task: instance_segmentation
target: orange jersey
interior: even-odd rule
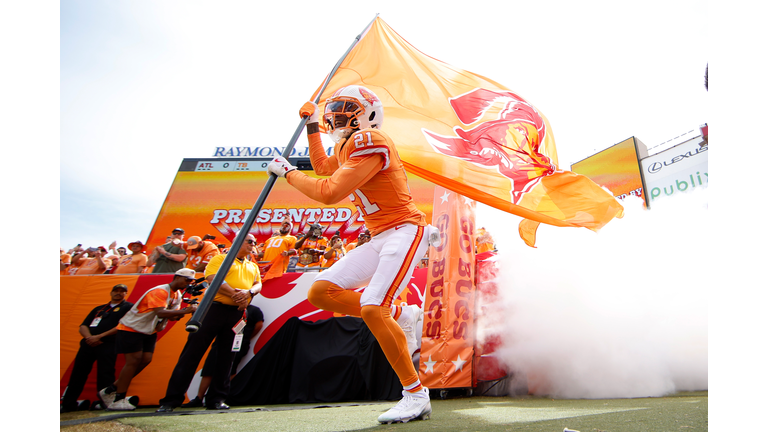
[[[490,234],[483,228],[479,228],[476,233],[475,243],[476,247],[476,253],[481,253],[494,250],[494,241]]]
[[[308,239],[304,241],[300,249],[297,250],[300,259],[296,265],[299,267],[307,267],[305,266],[313,267],[320,266],[322,259],[323,259],[322,254],[327,248],[328,240],[324,237],[317,239]],[[305,250],[312,249],[323,251],[319,253],[310,254]],[[311,255],[312,263],[303,264],[302,260],[307,260],[311,258],[307,255]]]
[[[426,226],[425,214],[416,207],[408,189],[406,173],[395,147],[389,137],[379,129],[364,129],[353,134],[346,140],[342,140],[334,147],[334,155],[329,157],[325,153],[319,133],[309,134],[310,157],[314,170],[318,175],[331,177],[324,179],[314,179],[297,170],[289,172],[285,177],[289,183],[310,198],[325,204],[335,204],[345,197],[349,197],[365,221],[365,226],[374,235],[400,224],[409,223],[421,226]]]
[[[180,305],[182,294],[179,290],[169,296],[167,292],[163,289],[155,289],[147,293],[138,305],[136,305],[138,313],[143,314],[152,311],[157,308],[178,309],[178,307],[171,307],[176,303]],[[134,332],[138,332],[138,331],[122,323],[118,323],[117,328],[119,330]]]
[[[120,259],[114,273],[117,274],[121,274],[140,273],[139,267],[146,267],[148,259],[146,255],[142,253],[137,253],[139,254],[126,255],[120,258]]]
[[[295,236],[288,234],[286,235],[280,235],[272,237],[266,240],[264,248],[264,255],[261,261],[273,261],[280,253],[293,249],[297,240]],[[284,265],[287,269],[288,261],[286,258]]]
[[[108,268],[109,268],[111,263],[105,263],[106,267],[103,269],[99,269],[99,264],[97,258],[81,258],[79,267],[78,267],[75,274],[80,275],[102,274]]]
[[[343,247],[339,249],[333,248],[329,251],[332,253],[332,257],[327,259],[323,256],[322,259],[322,267],[330,267],[337,262],[343,257],[345,256],[345,251]]]
[[[207,241],[202,241],[203,246],[201,250],[198,252],[194,250],[188,250],[188,259],[186,267],[194,270],[201,263],[208,263],[215,256],[221,254],[217,246],[211,242]]]
[[[69,275],[68,270],[71,264],[71,255],[65,253],[60,255],[60,264],[64,264],[68,265],[62,270],[60,270],[60,275]]]

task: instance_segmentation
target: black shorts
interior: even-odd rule
[[[122,354],[138,352],[154,352],[155,346],[157,339],[157,333],[150,335],[130,331],[118,330],[115,344],[117,352]]]

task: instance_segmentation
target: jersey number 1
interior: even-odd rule
[[[356,189],[353,193],[349,195],[349,199],[353,202],[358,210],[363,216],[370,215],[380,210],[379,206],[375,203],[371,203],[367,197],[360,189]],[[362,207],[355,202],[359,199]]]

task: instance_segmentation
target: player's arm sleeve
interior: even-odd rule
[[[310,153],[310,160],[315,173],[322,176],[331,176],[339,167],[338,161],[335,155],[329,157],[325,152],[325,150],[322,144],[321,136],[319,132],[312,133],[308,133],[308,137]]]
[[[364,157],[357,157],[351,158],[328,178],[324,179],[312,178],[297,170],[289,172],[286,176],[287,182],[310,198],[326,205],[336,203],[340,201],[369,180],[384,167],[384,159],[380,156],[375,154]]]

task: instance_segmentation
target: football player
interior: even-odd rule
[[[415,326],[422,317],[422,310],[414,305],[402,307],[391,304],[408,283],[415,267],[427,250],[430,241],[439,244],[439,233],[426,223],[425,214],[417,208],[409,192],[405,170],[394,144],[381,129],[383,118],[383,104],[373,92],[362,86],[351,85],[337,90],[327,101],[322,118],[324,126],[335,143],[333,155],[327,157],[321,141],[318,106],[312,102],[305,103],[300,110],[301,117],[308,116],[307,131],[311,162],[316,174],[331,177],[320,179],[310,177],[299,171],[284,158],[278,156],[268,166],[268,172],[284,178],[294,187],[310,198],[325,204],[335,204],[347,196],[358,209],[372,235],[370,241],[353,249],[346,257],[318,275],[308,293],[308,300],[319,308],[362,318],[376,338],[403,386],[403,400],[378,418],[381,423],[404,422],[414,419],[428,419],[432,411],[428,389],[422,385],[413,363],[408,341],[415,341]],[[365,286],[363,293],[354,290]]]

